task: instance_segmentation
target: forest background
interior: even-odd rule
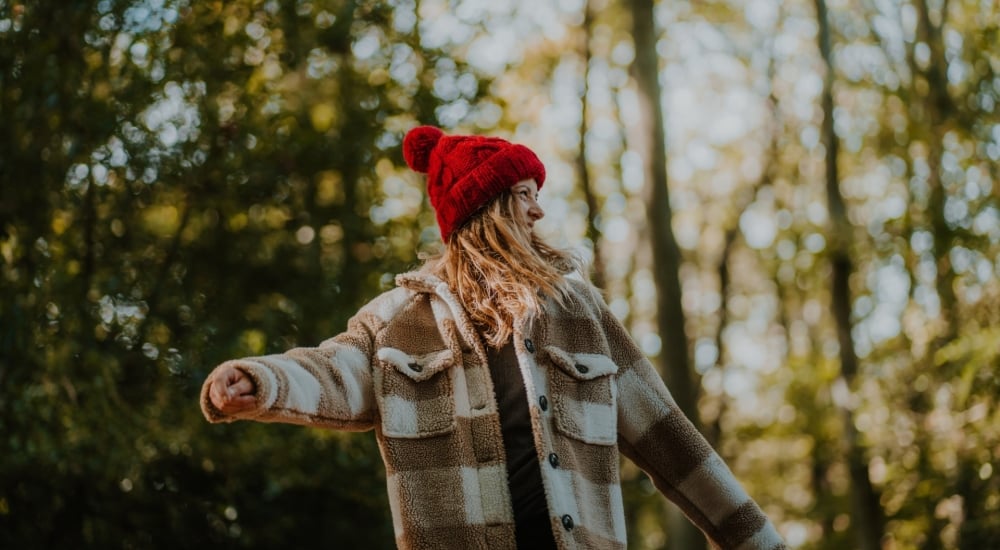
[[[1000,7],[995,0],[705,0],[367,1],[327,0],[0,0],[0,548],[393,547],[382,469],[373,436],[276,425],[208,425],[197,408],[204,375],[223,359],[315,344],[345,328],[346,319],[439,241],[421,180],[401,162],[400,138],[416,124],[437,124],[451,133],[489,133],[525,143],[540,153],[549,170],[539,231],[559,245],[577,247],[593,261],[592,277],[693,418],[795,549],[1000,548],[1000,377],[1000,190]],[[705,547],[634,466],[623,472],[631,549]]]

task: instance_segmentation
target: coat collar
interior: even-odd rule
[[[418,270],[396,275],[396,284],[401,287],[414,292],[428,294],[438,299],[447,309],[449,313],[443,314],[445,318],[450,316],[454,321],[459,335],[469,349],[473,350],[482,362],[486,362],[486,353],[478,333],[461,303],[451,289],[448,284],[435,275]],[[440,326],[443,322],[443,316],[435,310],[435,317]]]
[[[485,351],[477,332],[462,304],[446,282],[432,274],[419,271],[412,271],[395,276],[396,285],[415,292],[431,294],[442,300],[451,309],[451,314],[464,338],[485,359]],[[522,317],[514,320],[514,332],[515,336],[523,334],[530,330],[530,320]]]
[[[411,271],[406,273],[398,274],[395,279],[397,285],[417,292],[436,294],[441,295],[443,292],[450,296],[452,294],[450,289],[446,283],[436,276],[429,273],[418,271]]]

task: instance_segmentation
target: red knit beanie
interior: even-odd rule
[[[523,180],[534,179],[540,189],[545,179],[545,168],[535,153],[526,147],[493,137],[446,135],[437,127],[421,126],[408,131],[403,141],[403,153],[407,163],[414,171],[427,174],[428,195],[435,211],[442,238],[446,243],[451,233],[494,197]]]

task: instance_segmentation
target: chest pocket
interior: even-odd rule
[[[619,367],[607,356],[598,354],[570,353],[549,345],[545,350],[554,368],[550,370],[549,384],[554,406],[553,414],[557,430],[572,438],[595,445],[614,445],[617,441],[617,414],[615,376]]]
[[[447,349],[420,355],[410,355],[398,349],[386,347],[378,350],[379,368],[376,372],[376,397],[379,406],[383,433],[388,437],[414,439],[435,436],[453,432],[456,426],[454,397],[449,369],[456,364],[454,354]]]

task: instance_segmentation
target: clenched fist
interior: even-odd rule
[[[251,378],[243,371],[231,366],[223,366],[212,372],[209,378],[210,384],[208,394],[213,405],[221,412],[225,414],[233,414],[254,408],[256,399],[255,394],[256,388]]]

